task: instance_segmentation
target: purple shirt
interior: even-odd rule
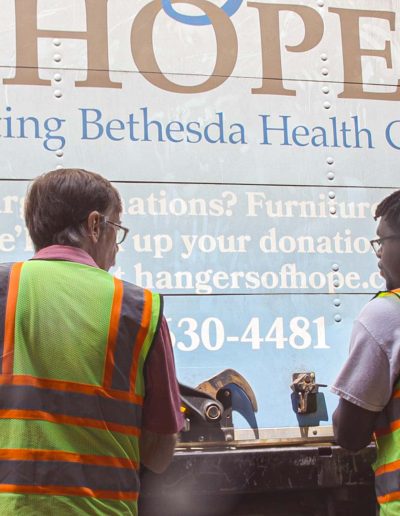
[[[384,411],[392,396],[394,387],[399,378],[400,370],[400,312],[399,299],[394,296],[377,297],[366,304],[354,323],[350,344],[350,353],[340,373],[331,389],[336,394],[353,404],[369,411],[378,413]]]
[[[180,408],[181,404],[176,375],[171,341],[167,323],[163,317],[145,364],[144,370],[145,382],[145,396],[142,414],[142,427],[149,431],[161,434],[171,434],[179,432],[183,428],[184,420]],[[98,267],[92,257],[82,249],[70,246],[52,245],[38,251],[32,259],[45,260],[61,260],[75,262],[94,267]]]

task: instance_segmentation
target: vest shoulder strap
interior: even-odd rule
[[[162,317],[162,301],[160,295],[124,281],[116,280],[121,292],[118,311],[119,317],[118,331],[115,336],[115,342],[108,356],[106,369],[105,386],[126,391],[140,396],[144,396],[143,367],[150,350]]]
[[[400,299],[400,289],[393,289],[395,290],[384,291],[380,291],[371,299],[374,299],[378,297],[386,297],[391,295],[395,295],[396,297]]]

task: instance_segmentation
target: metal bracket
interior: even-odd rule
[[[293,373],[291,386],[292,391],[298,395],[298,399],[297,412],[301,414],[309,414],[317,411],[317,395],[319,387],[326,387],[326,384],[315,384],[315,372],[304,372],[302,373]]]
[[[198,442],[222,442],[229,443],[235,439],[232,411],[235,411],[242,415],[252,429],[257,440],[258,432],[257,422],[254,414],[257,410],[257,403],[254,392],[244,377],[234,370],[226,369],[198,385],[195,389],[179,383],[182,405],[181,409],[185,416],[185,427],[181,435],[180,441],[185,443]]]

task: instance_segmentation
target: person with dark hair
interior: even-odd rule
[[[61,515],[86,514],[110,515],[137,514],[140,462],[154,472],[162,472],[171,460],[177,436],[183,424],[171,344],[167,325],[162,313],[162,298],[158,295],[114,277],[107,272],[114,263],[119,244],[127,237],[128,229],[121,225],[122,204],[118,191],[103,176],[80,169],[61,169],[39,176],[30,186],[25,203],[25,220],[36,251],[34,257],[26,262],[0,264],[0,490],[0,514]]]
[[[375,471],[375,487],[381,515],[400,515],[400,510],[400,190],[391,194],[378,205],[375,214],[375,220],[380,219],[377,231],[377,238],[370,242],[377,256],[380,272],[386,283],[386,291],[378,293],[363,309],[354,324],[350,345],[350,354],[332,388],[333,392],[340,396],[339,404],[333,415],[334,434],[339,445],[349,450],[356,451],[368,445],[374,435],[377,447],[377,459],[373,466]]]

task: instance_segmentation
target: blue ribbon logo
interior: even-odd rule
[[[203,15],[191,16],[182,14],[176,11],[173,7],[170,0],[162,0],[162,5],[165,12],[169,16],[175,20],[185,24],[201,26],[202,25],[210,25],[211,21],[207,15]],[[225,4],[220,8],[230,17],[237,12],[243,1],[244,0],[226,0]]]

